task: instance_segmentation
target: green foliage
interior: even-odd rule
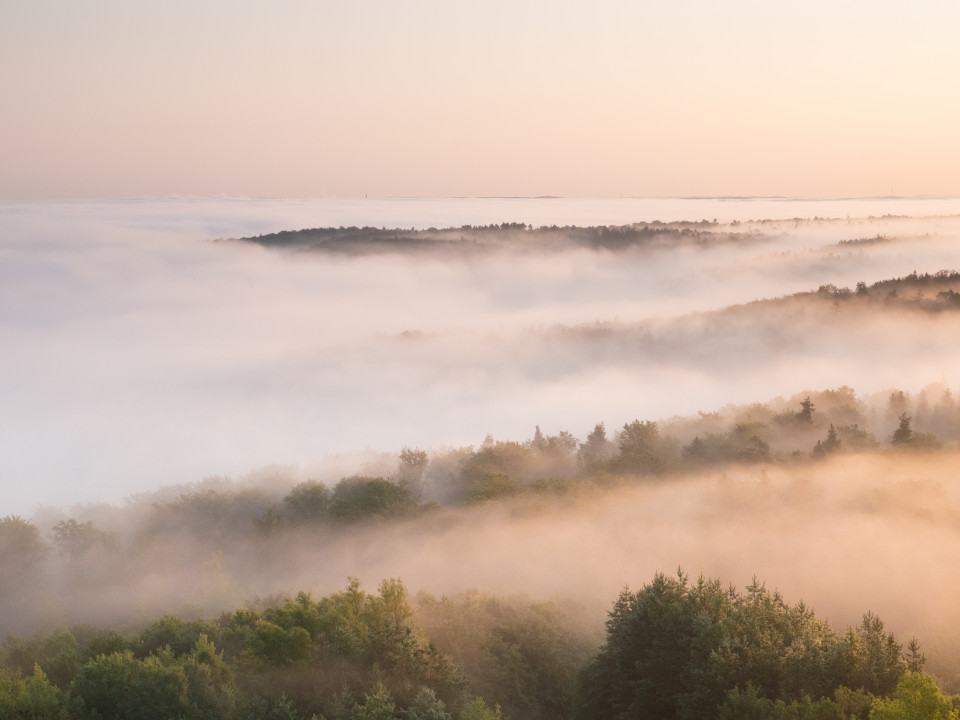
[[[737,423],[733,429],[723,434],[708,433],[702,437],[698,435],[682,452],[683,459],[688,463],[699,466],[710,464],[735,462],[750,463],[770,461],[770,446],[761,436],[762,424],[754,423]]]
[[[40,667],[53,684],[62,689],[67,687],[78,671],[82,663],[79,645],[74,634],[70,630],[60,629],[47,634],[37,634],[27,640],[9,636],[4,644],[3,665],[17,669],[24,676],[34,671],[35,666]]]
[[[38,529],[31,523],[18,516],[9,515],[0,519],[0,574],[4,579],[27,576],[34,573],[50,549],[41,538]]]
[[[836,428],[838,437],[841,447],[849,451],[861,451],[872,450],[878,447],[879,443],[872,433],[862,428],[857,424],[840,425]]]
[[[918,673],[908,672],[899,679],[893,699],[875,698],[869,716],[870,720],[958,720],[960,713],[941,692],[932,678]]]
[[[273,701],[260,697],[255,697],[250,700],[245,716],[246,720],[300,720],[300,716],[295,709],[291,701],[284,693],[278,698]]]
[[[396,484],[382,478],[355,476],[340,480],[334,489],[329,504],[329,515],[338,521],[355,522],[360,520],[408,516],[415,511],[417,504],[409,490],[403,484]]]
[[[322,520],[326,517],[330,500],[330,492],[326,485],[314,480],[309,480],[295,486],[283,500],[282,517],[293,524],[314,523]]]
[[[230,541],[247,534],[268,511],[271,503],[265,492],[255,489],[244,489],[222,490],[206,489],[179,495],[173,502],[155,504],[151,515],[142,532],[145,537],[160,533],[175,535],[188,533],[198,540],[217,544]]]
[[[734,688],[728,692],[724,701],[720,706],[717,713],[718,720],[768,720],[774,717],[774,701],[761,696],[754,684],[750,684],[742,691],[738,688]]]
[[[187,717],[190,713],[187,679],[182,667],[174,661],[170,653],[151,656],[143,660],[136,659],[131,651],[99,656],[87,663],[80,671],[70,687],[74,716],[80,719],[105,720],[116,718],[141,718],[145,720],[166,720],[170,718]]]
[[[860,720],[866,720],[872,707],[875,696],[867,691],[862,689],[853,690],[842,685],[835,690],[833,697],[845,720],[852,718],[856,718]]]
[[[424,688],[430,689],[438,700],[449,705],[459,705],[463,687],[463,677],[459,668],[425,639],[422,630],[414,624],[406,588],[398,579],[383,580],[376,594],[365,593],[357,580],[352,579],[345,590],[315,601],[304,592],[260,613],[234,614],[223,619],[237,630],[230,631],[242,639],[244,667],[243,683],[248,693],[274,699],[283,691],[301,708],[333,718],[348,717],[354,704],[367,709],[363,712],[374,712],[378,701],[348,702],[342,691],[348,689],[352,697],[360,696],[379,683],[399,707],[411,704]]]
[[[908,672],[921,673],[926,662],[926,658],[920,650],[919,642],[916,638],[912,638],[908,645],[908,649],[904,656],[905,665]]]
[[[404,447],[399,456],[397,479],[407,485],[416,499],[420,499],[423,490],[422,482],[429,460],[427,452],[418,448],[414,449]]]
[[[297,626],[286,629],[266,620],[259,620],[256,625],[252,636],[249,641],[249,646],[254,656],[260,661],[269,665],[287,665],[304,659],[309,656],[312,648],[312,642],[309,632],[303,628]]]
[[[351,714],[351,720],[395,720],[396,705],[393,701],[389,692],[382,683],[377,683],[374,687],[372,692],[364,694],[364,702],[353,706]]]
[[[135,649],[136,656],[142,658],[168,647],[176,656],[187,654],[194,648],[201,637],[218,637],[220,632],[215,624],[200,620],[186,621],[172,615],[165,615],[142,631],[139,636],[139,641]]]
[[[839,679],[840,683],[848,687],[863,689],[875,695],[885,695],[893,692],[900,676],[907,668],[902,653],[902,647],[892,636],[886,633],[881,619],[869,611],[863,617],[861,623],[854,628],[848,628],[844,634],[837,638],[829,663],[830,673]]]
[[[127,641],[119,632],[113,631],[107,631],[103,632],[99,632],[90,637],[84,654],[85,660],[100,654],[108,654],[114,652],[121,652],[126,649],[131,649]]]
[[[912,418],[904,412],[899,415],[898,426],[892,435],[891,444],[895,447],[902,449],[927,450],[938,449],[943,445],[942,441],[934,434],[926,432],[920,432],[913,430],[911,424]]]
[[[829,426],[827,437],[823,440],[818,440],[813,452],[814,456],[822,457],[836,452],[840,450],[842,443],[838,432],[832,422]]]
[[[212,642],[204,634],[198,640],[191,653],[181,661],[187,681],[188,694],[191,699],[191,706],[201,718],[217,718],[230,716],[236,704],[236,690],[233,679],[233,673],[223,658],[223,652],[217,650]]]
[[[642,717],[701,718],[714,716],[722,704],[727,703],[727,717],[830,717],[834,710],[830,702],[818,702],[844,685],[877,694],[891,692],[904,668],[900,647],[875,616],[867,614],[860,625],[840,637],[801,603],[793,607],[755,581],[743,594],[720,586],[719,582],[701,579],[692,586],[681,573],[674,579],[658,573],[652,582],[636,593],[624,591],[615,604],[607,624],[607,643],[581,672],[578,714],[581,718]],[[769,705],[782,700],[783,708]]]
[[[475,479],[468,498],[472,502],[481,502],[505,497],[517,494],[522,489],[508,475],[500,473],[490,473]]]
[[[892,441],[892,445],[910,445],[913,435],[913,431],[911,427],[911,418],[904,412],[899,415],[899,423],[897,429],[893,432]]]
[[[452,714],[446,710],[446,706],[444,702],[437,697],[434,691],[424,686],[419,692],[405,712],[404,717],[408,720],[452,720]]]
[[[35,664],[32,676],[24,680],[17,670],[0,670],[0,716],[6,720],[64,720],[68,717],[65,697],[61,690],[51,684],[39,666]]]
[[[720,720],[847,720],[848,716],[844,714],[840,706],[831,698],[821,698],[815,701],[806,695],[800,700],[783,701],[779,699],[774,700],[761,696],[755,686],[748,684],[742,691],[736,687],[730,691],[719,708],[716,717]]]
[[[532,479],[534,462],[534,454],[531,448],[520,443],[512,442],[491,442],[464,459],[461,467],[459,481],[462,488],[462,498],[474,502],[512,495],[520,490],[520,482]]]
[[[659,576],[638,592],[623,591],[609,616],[605,646],[587,663],[595,643],[575,629],[577,609],[557,604],[503,599],[473,591],[453,599],[420,595],[416,615],[404,586],[397,578],[383,581],[375,593],[366,593],[353,578],[343,591],[315,600],[305,592],[258,609],[237,610],[212,623],[165,616],[131,638],[79,628],[24,640],[7,639],[0,679],[0,718],[95,720],[132,717],[161,720],[304,720],[311,717],[335,720],[444,720],[512,716],[529,720],[638,717],[827,720],[908,717],[909,704],[950,710],[924,680],[904,681],[903,671],[923,666],[923,656],[915,642],[905,657],[880,620],[868,613],[859,625],[838,635],[801,603],[792,607],[756,581],[742,593],[702,578],[692,585],[681,573],[676,577]],[[62,688],[49,680],[40,661],[60,672]],[[19,668],[32,661],[32,675],[26,679]],[[474,701],[465,702],[466,674]],[[211,638],[222,638],[231,649],[228,653]],[[896,691],[892,702],[877,702]]]
[[[472,702],[465,706],[460,715],[460,720],[503,720],[503,716],[499,705],[494,706],[493,708],[489,707],[481,697],[476,697]]]
[[[584,471],[590,473],[599,470],[613,455],[615,451],[614,445],[607,438],[605,424],[601,422],[596,424],[584,443],[579,447],[579,460]]]
[[[659,475],[666,471],[668,465],[665,444],[660,434],[657,422],[636,420],[625,424],[619,435],[619,454],[614,460],[614,467],[620,472],[639,475]]]
[[[73,519],[59,521],[53,528],[54,538],[54,544],[60,553],[74,563],[78,562],[98,549],[116,547],[116,538],[110,534],[102,531],[91,521],[80,523]]]
[[[636,594],[624,591],[617,600],[607,622],[607,643],[598,655],[589,663],[582,676],[580,716],[586,718],[604,718],[626,716],[675,717],[679,711],[679,703],[688,683],[684,676],[691,653],[697,595],[691,594],[684,576],[673,579],[659,573],[652,583]],[[726,599],[719,595],[714,601],[726,605]]]
[[[474,591],[452,598],[437,598],[424,594],[418,597],[418,616],[432,639],[441,650],[455,659],[469,679],[471,692],[498,702],[507,714],[532,720],[569,718],[572,712],[573,692],[578,670],[597,645],[593,637],[577,631],[580,608],[564,607],[556,603],[534,603],[518,598],[505,599]]]
[[[241,716],[255,695],[268,699],[268,708],[280,708],[282,694],[298,717],[322,712],[333,720],[348,716],[378,682],[388,694],[396,715],[410,714],[422,693],[421,712],[458,715],[462,708],[466,667],[471,692],[516,718],[568,717],[577,673],[589,652],[551,604],[512,605],[498,600],[451,601],[446,625],[417,626],[401,583],[390,580],[370,594],[353,581],[345,591],[316,600],[303,592],[294,598],[271,599],[211,622],[164,616],[138,634],[94,633],[76,627],[26,639],[11,637],[4,643],[2,664],[13,672],[3,677],[10,697],[21,697],[37,666],[43,678],[34,684],[63,694],[76,679],[75,699],[103,658],[133,657],[128,679],[135,685],[149,676],[185,687],[187,715]],[[580,672],[582,716],[611,717],[648,708],[678,717],[713,717],[720,705],[754,704],[767,714],[807,716],[836,704],[844,715],[866,716],[873,696],[892,693],[903,670],[920,671],[923,657],[916,647],[906,656],[877,618],[867,615],[859,626],[837,634],[802,605],[791,607],[759,585],[738,594],[708,580],[691,585],[685,579],[677,586],[662,580],[616,610],[618,632],[642,627],[628,643],[612,643],[598,656]],[[809,429],[794,414],[799,395],[779,405],[724,410],[683,426],[633,421],[611,443],[601,422],[582,445],[566,432],[552,437],[538,431],[530,443],[490,442],[479,450],[461,449],[444,471],[470,489],[458,499],[493,500],[542,488],[574,487],[585,500],[600,484],[599,475],[649,475],[684,469],[668,431],[693,440],[682,452],[688,464],[788,460],[787,435],[806,450],[820,437],[815,455],[877,447],[876,439],[859,425],[827,421],[858,416],[851,390],[811,394]],[[190,492],[143,514],[153,537],[124,538],[123,554],[147,564],[163,552],[160,540],[179,533],[210,540],[212,547],[181,557],[186,571],[218,553],[230,552],[232,569],[249,560],[250,576],[284,557],[295,563],[288,541],[318,541],[343,529],[328,523],[407,518],[419,508],[409,484],[427,468],[426,452],[404,448],[396,477],[347,477],[332,491],[314,480],[295,486],[281,502],[278,493],[219,491]],[[60,557],[52,556],[34,524],[12,515],[0,520],[3,615],[17,622],[35,587],[63,588],[57,602],[32,608],[30,618],[70,616],[69,602],[84,608],[102,576],[85,571],[105,558],[113,540],[91,521],[65,520],[53,526],[51,537]],[[933,447],[936,443],[912,426],[941,430],[925,400],[898,394],[890,397],[901,421],[892,439],[897,448]],[[800,493],[780,493],[780,477],[744,487],[742,494],[782,501]],[[252,531],[252,521],[265,506],[276,513],[278,534],[266,538]],[[170,601],[166,588],[154,585],[135,599],[148,609]],[[328,530],[284,535],[284,527],[326,522]],[[559,507],[531,497],[521,510]],[[545,468],[574,468],[569,477],[543,475]],[[886,484],[870,497],[892,505]],[[629,698],[613,688],[617,677],[631,686]],[[793,420],[779,424],[771,418],[786,407]],[[437,465],[430,465],[432,487],[439,485]],[[957,414],[951,398],[942,411]],[[156,606],[145,594],[157,588]],[[69,592],[82,581],[84,593]]]

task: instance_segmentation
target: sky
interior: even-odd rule
[[[960,195],[960,103],[953,74],[960,65],[960,4],[930,0],[911,3],[813,0],[805,3],[693,0],[671,3],[618,0],[453,3],[436,0],[223,2],[89,0],[83,3],[0,1],[0,199],[136,197],[140,196],[337,197],[563,196],[567,197],[776,195],[814,197]]]
[[[485,432],[521,439],[540,421],[582,436],[600,418],[616,424],[816,387],[850,383],[865,391],[891,382],[875,367],[867,378],[841,364],[776,365],[763,386],[695,367],[682,398],[656,373],[622,393],[633,377],[628,356],[591,375],[597,358],[570,346],[567,365],[539,374],[536,352],[557,352],[549,333],[525,350],[524,331],[593,322],[645,321],[818,287],[957,266],[953,226],[929,244],[907,243],[861,262],[818,256],[824,245],[869,231],[840,225],[836,236],[789,230],[775,250],[800,256],[704,254],[640,264],[571,255],[547,262],[494,259],[476,266],[366,257],[354,263],[277,257],[259,250],[209,242],[216,238],[328,225],[437,226],[502,222],[598,224],[669,220],[956,215],[960,194],[960,104],[954,74],[960,63],[957,3],[813,2],[489,2],[483,3],[278,0],[274,3],[88,0],[83,3],[0,0],[0,387],[0,478],[18,478],[8,511],[27,511],[38,502],[70,503],[223,473],[237,475],[268,463],[307,462],[332,452],[478,442]],[[953,346],[943,346],[927,365],[905,358],[914,390],[941,377],[955,361]],[[661,201],[676,197],[826,197],[826,204],[770,201]],[[417,198],[499,198],[561,196],[565,201],[428,202]],[[429,334],[423,345],[393,345],[408,330]]]
[[[841,287],[960,266],[960,100],[955,73],[960,66],[960,3],[948,1],[564,0],[457,2],[434,0],[136,0],[0,0],[0,515],[51,516],[51,506],[69,511],[222,476],[246,482],[281,468],[286,478],[331,482],[394,458],[405,445],[435,451],[531,437],[535,428],[584,438],[601,420],[611,432],[635,419],[661,420],[849,384],[864,397],[936,387],[960,394],[960,314],[843,316],[810,304],[769,313],[724,308],[835,284]],[[589,225],[718,218],[725,242],[620,253],[586,251],[491,253],[489,257],[292,255],[217,239],[317,226],[437,227],[508,222]],[[847,579],[847,567],[825,570],[843,532],[868,563],[887,525],[848,525],[839,513],[783,537],[827,539],[815,547],[766,542],[780,517],[760,509],[754,535],[732,547],[673,493],[656,503],[624,505],[586,524],[626,532],[630,555],[669,569],[678,554],[720,572],[760,557],[752,571],[799,568],[798,594]],[[937,579],[944,550],[927,563],[904,559],[906,606]],[[911,537],[951,551],[952,514],[941,525]],[[566,566],[532,555],[541,572],[569,585]],[[526,557],[519,532],[493,548],[505,556]],[[655,521],[667,506],[692,528],[690,534]],[[419,563],[430,559],[392,538],[379,544]],[[384,575],[418,573],[385,554]],[[878,421],[871,429],[885,442],[892,429]],[[571,544],[567,558],[595,570]],[[888,562],[876,571],[877,584],[888,581]],[[339,578],[356,570],[333,563]],[[609,557],[599,542],[586,551]]]

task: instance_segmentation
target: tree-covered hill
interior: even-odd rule
[[[869,611],[858,624],[839,633],[802,603],[793,606],[755,580],[743,593],[702,577],[692,585],[682,573],[673,578],[660,574],[638,592],[623,591],[610,612],[603,646],[583,632],[572,608],[474,592],[443,598],[422,594],[412,600],[399,579],[384,580],[376,593],[367,593],[352,579],[344,590],[316,599],[302,592],[222,613],[215,620],[165,615],[137,631],[81,625],[26,637],[7,636],[0,650],[0,715],[8,720],[138,718],[161,720],[464,720],[598,718],[817,718],[822,719],[955,718],[960,699],[944,697],[931,677],[922,674],[925,658],[914,641],[905,649]]]
[[[643,223],[620,226],[544,226],[538,227],[516,222],[479,226],[467,225],[456,228],[411,229],[364,227],[330,227],[283,231],[238,239],[276,249],[331,253],[345,255],[361,255],[387,253],[438,253],[447,257],[462,254],[470,256],[501,250],[528,252],[554,252],[578,248],[619,252],[632,249],[679,248],[686,246],[705,247],[724,244],[757,241],[761,235],[718,229],[717,223],[704,221],[697,223],[683,222],[665,223],[661,222]]]
[[[584,523],[594,507],[608,507],[626,494],[628,506],[653,490],[668,499],[692,493],[690,523],[701,513],[711,521],[717,508],[730,506],[733,518],[747,518],[750,507],[793,496],[801,477],[824,477],[837,496],[823,499],[842,515],[900,517],[921,507],[934,523],[948,523],[954,510],[950,496],[933,500],[960,440],[960,409],[948,388],[935,384],[916,396],[897,390],[864,399],[848,387],[799,393],[789,398],[660,420],[636,419],[609,430],[601,421],[582,439],[568,432],[543,433],[538,426],[529,440],[485,440],[476,446],[427,450],[405,448],[389,463],[364,466],[367,473],[337,478],[301,477],[294,468],[242,482],[218,479],[131,497],[125,505],[73,509],[40,508],[33,519],[10,515],[0,519],[0,594],[2,631],[29,632],[58,620],[96,622],[194,606],[209,614],[228,604],[300,587],[323,588],[348,574],[389,578],[395,562],[418,565],[417,578],[435,571],[454,578],[461,589],[475,583],[469,572],[492,577],[493,559],[508,536],[525,547],[529,542],[523,523],[537,523],[550,535]],[[723,480],[738,476],[782,479],[752,488]],[[560,549],[547,544],[536,548],[540,554],[566,565]],[[552,576],[549,564],[533,572],[510,569],[520,577]],[[591,537],[604,538],[604,518],[597,518]],[[459,558],[471,558],[461,572],[451,573]],[[916,472],[932,474],[933,479],[916,478]],[[885,468],[889,478],[870,469]]]

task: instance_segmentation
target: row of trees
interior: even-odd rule
[[[775,413],[753,406],[733,415],[730,426],[706,413],[695,426],[671,420],[665,433],[658,422],[633,420],[609,438],[603,423],[598,423],[583,442],[566,432],[548,436],[536,428],[533,438],[526,442],[486,440],[479,448],[461,448],[432,456],[420,449],[403,449],[390,475],[345,477],[332,487],[313,479],[299,483],[281,497],[259,489],[198,489],[166,502],[155,502],[137,525],[140,538],[124,538],[100,528],[92,520],[61,519],[51,526],[46,537],[31,521],[15,516],[0,518],[0,577],[22,578],[37,572],[51,556],[65,562],[75,572],[89,572],[88,561],[125,552],[125,543],[143,544],[148,537],[189,536],[222,548],[223,543],[286,529],[327,527],[333,530],[366,522],[385,522],[414,517],[442,506],[478,503],[532,491],[562,491],[579,483],[602,486],[612,478],[663,477],[737,464],[804,461],[844,452],[874,452],[885,446],[857,422],[832,422],[859,418],[856,407],[850,405],[852,394],[840,391],[802,398],[794,410]],[[945,445],[935,434],[914,429],[901,392],[890,396],[890,408],[900,412],[886,448],[932,450]],[[808,438],[809,452],[775,450],[784,436]],[[822,403],[827,409],[823,414],[817,407]]]
[[[366,474],[347,477],[332,485],[313,480],[296,483],[287,475],[247,485],[218,481],[132,500],[127,507],[83,509],[75,519],[57,511],[41,511],[33,521],[11,515],[0,520],[0,632],[34,630],[57,620],[98,622],[131,613],[135,606],[156,613],[182,607],[183,587],[193,588],[190,600],[207,612],[243,601],[249,595],[297,585],[272,585],[262,578],[297,578],[298,560],[290,547],[321,547],[355,538],[361,545],[386,534],[441,527],[455,516],[437,506],[472,506],[524,494],[541,504],[549,494],[564,505],[630,482],[669,482],[673,476],[725,472],[727,464],[817,462],[819,457],[850,451],[888,452],[899,448],[927,450],[940,444],[929,432],[916,428],[911,414],[919,408],[915,400],[894,392],[889,399],[891,436],[883,444],[859,423],[866,414],[849,388],[798,396],[778,406],[754,405],[661,422],[635,420],[609,435],[601,422],[581,441],[565,431],[554,435],[537,430],[527,442],[485,440],[479,447],[448,450],[431,455],[419,449],[406,449],[391,463],[365,467]],[[178,582],[153,585],[152,573],[177,572]],[[792,452],[802,438],[806,452]]]
[[[428,250],[432,252],[472,252],[499,249],[561,251],[574,247],[617,252],[662,247],[699,246],[738,242],[750,237],[740,233],[716,232],[709,221],[698,222],[656,222],[614,226],[576,227],[572,226],[534,226],[519,222],[449,228],[410,229],[365,227],[329,227],[271,233],[240,239],[272,248],[354,254],[414,252]]]
[[[769,422],[752,419],[748,414],[728,428],[697,433],[685,444],[676,436],[663,432],[658,422],[635,420],[626,424],[610,439],[602,422],[598,423],[583,443],[564,431],[556,436],[544,436],[538,427],[532,440],[526,443],[487,440],[479,449],[463,454],[458,475],[446,479],[447,486],[436,489],[439,497],[452,502],[479,501],[516,493],[525,488],[538,488],[605,475],[624,476],[661,476],[671,473],[683,473],[732,463],[787,462],[817,458],[840,452],[866,452],[881,449],[881,442],[857,422],[836,423],[821,421],[817,416],[816,405],[809,395],[800,400],[798,410],[770,413]],[[935,434],[913,430],[911,417],[901,411],[888,446],[898,449],[936,449],[945,445]],[[808,450],[775,451],[777,446],[783,446],[785,436],[795,445],[798,440],[808,443]],[[845,406],[827,415],[846,419],[859,417],[854,408]],[[432,478],[429,466],[425,476]]]
[[[582,720],[604,720],[644,717],[699,720],[703,718],[809,718],[845,720],[852,718],[956,718],[960,699],[947,700],[932,680],[921,674],[925,659],[914,641],[905,652],[877,617],[868,612],[859,625],[839,634],[803,604],[791,605],[756,581],[743,593],[702,578],[691,584],[682,572],[673,578],[661,574],[637,592],[623,591],[608,619],[606,643],[581,672],[577,714]]]
[[[570,717],[576,672],[595,647],[566,625],[568,618],[556,604],[502,599],[474,592],[457,598],[420,597],[413,603],[401,581],[385,579],[376,593],[366,593],[355,579],[342,591],[316,600],[306,593],[223,614],[218,620],[185,620],[168,615],[134,634],[81,626],[23,639],[8,635],[0,655],[0,717],[11,720],[28,718],[94,720],[113,718],[232,720],[292,720],[312,718],[332,720],[494,720],[506,714],[533,719]]]
[[[226,613],[215,620],[185,620],[168,615],[133,634],[81,626],[25,639],[8,636],[0,654],[0,718],[101,720],[112,718],[235,720],[493,720],[497,718],[611,720],[644,717],[677,719],[734,718],[832,719],[957,718],[958,698],[946,697],[923,671],[924,658],[914,642],[905,651],[877,617],[867,612],[860,624],[838,633],[803,604],[791,605],[756,581],[743,592],[702,578],[693,584],[680,572],[675,578],[659,574],[638,592],[624,591],[613,605],[600,650],[578,627],[575,610],[559,604],[505,599],[474,591],[451,599],[422,595],[412,602],[400,580],[385,580],[372,595],[352,580],[343,591],[315,600],[306,593]]]

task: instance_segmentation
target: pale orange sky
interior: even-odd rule
[[[256,196],[727,195],[871,196],[875,195],[960,194],[960,105],[955,74],[960,67],[960,5],[952,2],[686,2],[492,2],[467,4],[433,1],[279,2],[126,2],[99,0],[75,3],[5,3],[0,33],[0,198],[87,197],[183,194]]]

